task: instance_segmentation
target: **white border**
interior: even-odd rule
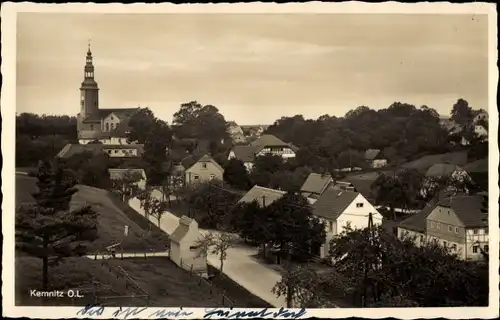
[[[33,318],[43,317],[53,319],[65,317],[72,318],[80,308],[70,307],[14,307],[14,198],[13,194],[15,166],[14,162],[15,148],[16,70],[16,22],[18,12],[99,13],[197,13],[201,14],[232,13],[361,13],[374,14],[378,13],[463,14],[488,14],[489,32],[489,156],[489,212],[489,222],[491,226],[498,226],[498,203],[499,191],[497,182],[499,157],[497,141],[498,133],[498,112],[496,106],[496,94],[498,80],[497,57],[497,18],[495,4],[484,3],[451,4],[446,2],[434,3],[420,3],[410,4],[393,2],[377,3],[352,2],[324,3],[319,2],[279,4],[246,3],[242,4],[134,4],[60,4],[2,3],[1,14],[2,22],[2,65],[3,85],[1,98],[2,126],[2,154],[3,158],[2,183],[3,200],[2,207],[3,237],[2,278],[3,316],[16,317],[23,316]],[[371,318],[395,317],[408,319],[441,317],[459,319],[482,318],[496,318],[499,313],[499,277],[498,273],[499,249],[498,233],[496,228],[490,228],[490,306],[482,308],[424,308],[376,309],[310,309],[305,316],[336,318],[353,316]],[[184,310],[195,311],[189,318],[203,318],[204,308]],[[92,318],[110,318],[117,308],[107,308],[104,314]],[[158,308],[150,308],[147,312],[139,314],[139,318],[146,317]],[[170,308],[173,312],[179,309]]]

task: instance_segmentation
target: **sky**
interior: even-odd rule
[[[270,124],[281,117],[301,114],[306,118],[316,118],[325,114],[342,116],[351,109],[364,105],[374,109],[386,108],[395,101],[406,102],[417,106],[426,105],[447,116],[458,98],[465,98],[474,109],[488,108],[488,28],[486,15],[332,14],[127,14],[19,13],[17,25],[17,112],[76,115],[79,111],[79,88],[83,78],[83,70],[89,37],[94,58],[95,77],[100,89],[100,108],[114,108],[149,107],[158,117],[171,123],[173,115],[183,103],[195,100],[204,105],[215,105],[225,117],[240,124]]]

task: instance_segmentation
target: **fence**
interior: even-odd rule
[[[208,271],[202,270],[195,270],[193,264],[189,265],[184,264],[181,260],[181,267],[189,271],[190,276],[194,276],[198,277],[198,285],[201,286],[203,282],[205,284],[204,285],[208,286],[211,297],[214,292],[214,286],[216,291],[220,290],[220,289],[216,287],[209,281],[202,276],[202,274],[207,274],[208,276]],[[230,307],[230,308],[234,307],[235,302],[231,299],[226,296],[224,292],[221,293],[221,298],[222,306],[225,307]],[[210,278],[210,276],[207,277]]]

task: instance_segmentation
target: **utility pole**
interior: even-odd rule
[[[370,263],[368,263],[366,257],[364,260],[364,277],[363,292],[362,303],[362,307],[366,307],[366,303],[368,288],[368,275],[369,271]],[[373,226],[373,216],[371,212],[369,214],[368,221],[369,241],[371,246],[373,246],[374,233]]]

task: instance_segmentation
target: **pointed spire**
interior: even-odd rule
[[[89,38],[88,41],[88,48],[87,55],[91,55],[92,54],[91,51],[91,38]]]

